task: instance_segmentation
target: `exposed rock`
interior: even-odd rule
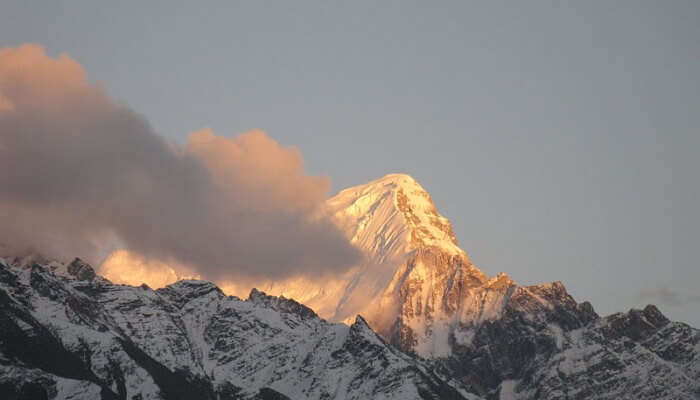
[[[92,281],[96,275],[94,269],[88,264],[83,261],[79,258],[75,258],[67,267],[67,270],[69,274],[76,277],[77,279],[85,281]]]

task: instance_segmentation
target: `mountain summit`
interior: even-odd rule
[[[420,248],[435,247],[448,254],[462,256],[466,259],[466,255],[457,245],[457,240],[448,219],[438,213],[429,193],[411,176],[404,174],[390,174],[366,184],[345,189],[327,201],[328,208],[332,211],[353,243],[370,254],[379,261],[398,256]]]
[[[350,323],[358,313],[366,316],[374,328],[388,334],[389,326],[394,322],[399,305],[398,298],[402,283],[421,274],[427,279],[433,276],[426,263],[410,263],[420,255],[430,254],[441,259],[439,270],[449,264],[452,275],[459,274],[459,278],[478,284],[486,282],[487,277],[471,264],[465,252],[458,247],[456,237],[448,219],[439,214],[428,192],[411,176],[404,174],[390,174],[366,184],[346,189],[326,201],[326,209],[351,242],[365,254],[363,261],[341,276],[315,281],[303,278],[279,282],[270,282],[260,285],[268,293],[294,298],[316,310],[322,317],[334,321]],[[445,277],[451,272],[439,271]]]

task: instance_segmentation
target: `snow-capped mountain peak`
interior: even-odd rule
[[[414,178],[405,174],[390,174],[365,184],[345,189],[327,201],[327,205],[354,244],[381,260],[402,255],[422,247],[436,247],[449,254],[467,257],[465,253],[458,247],[456,238],[449,220],[438,213],[430,195]]]
[[[352,324],[357,314],[363,314],[373,327],[392,323],[396,308],[395,298],[404,281],[432,277],[443,282],[451,274],[459,274],[459,278],[480,283],[486,279],[482,272],[472,265],[464,251],[459,248],[451,224],[447,218],[439,214],[428,192],[411,176],[404,174],[390,174],[365,184],[343,190],[326,202],[326,210],[352,243],[365,254],[363,261],[336,279],[325,279],[319,282],[309,278],[297,278],[285,281],[263,282],[256,286],[270,294],[292,298],[313,308],[322,318]],[[408,261],[429,254],[446,262],[412,263]],[[378,319],[379,314],[391,319],[380,323]]]

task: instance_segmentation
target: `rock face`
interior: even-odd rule
[[[67,266],[67,272],[71,275],[75,277],[80,280],[87,281],[92,281],[96,275],[94,269],[88,264],[84,262],[81,259],[77,258]]]
[[[360,316],[352,326],[328,323],[307,307],[291,300],[253,291],[247,301],[225,295],[213,284],[202,281],[181,281],[156,291],[145,286],[137,287],[116,285],[88,273],[88,265],[78,260],[64,268],[36,263],[20,263],[13,266],[0,258],[0,399],[96,399],[369,399],[467,399],[476,397],[465,392],[462,386],[433,372],[427,364],[394,348],[373,332]]]
[[[648,306],[643,310],[631,310],[595,320],[584,327],[563,332],[556,337],[554,346],[545,344],[538,348],[541,355],[515,381],[507,381],[501,385],[502,394],[509,391],[512,398],[587,399],[700,399],[700,332],[685,324],[669,321],[653,306]]]

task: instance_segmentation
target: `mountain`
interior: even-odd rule
[[[365,253],[365,260],[341,276],[331,278],[325,277],[316,281],[305,278],[280,281],[257,282],[256,286],[269,293],[293,298],[311,307],[327,320],[350,323],[356,314],[367,316],[374,326],[391,324],[399,306],[395,291],[400,288],[407,272],[413,277],[420,272],[428,279],[433,271],[417,268],[405,269],[418,254],[428,249],[441,258],[440,266],[460,275],[460,279],[482,283],[487,280],[486,276],[471,264],[465,252],[459,248],[450,222],[437,212],[429,194],[410,176],[403,174],[390,174],[367,184],[343,190],[326,202],[326,212],[330,214],[349,239]],[[390,320],[382,321],[382,315],[392,315]]]
[[[392,174],[366,184],[344,190],[327,202],[328,208],[349,238],[367,254],[367,260],[339,280],[327,285],[306,281],[281,282],[267,285],[272,292],[296,298],[318,311],[325,318],[341,321],[360,313],[379,334],[401,350],[428,360],[438,369],[468,386],[471,391],[485,397],[506,399],[617,398],[656,399],[700,398],[700,333],[687,325],[668,321],[654,306],[601,318],[588,302],[577,303],[560,282],[522,287],[504,274],[489,278],[470,262],[465,252],[459,248],[449,221],[438,213],[426,190],[409,175]]]
[[[433,372],[426,363],[401,352],[381,339],[359,315],[351,326],[329,323],[319,317],[309,308],[294,301],[253,290],[246,301],[225,294],[213,284],[205,281],[184,280],[158,290],[144,286],[115,285],[96,275],[90,266],[78,259],[67,265],[34,259],[6,261],[0,258],[0,399],[276,399],[474,399],[458,384]]]
[[[293,298],[313,308],[323,317],[333,321],[349,321],[350,317],[361,313],[382,336],[406,351],[431,359],[451,356],[455,346],[469,340],[470,332],[458,333],[466,327],[476,327],[501,318],[513,299],[529,304],[533,311],[547,310],[554,306],[544,299],[558,299],[564,302],[560,308],[570,314],[573,326],[580,326],[598,317],[589,303],[576,304],[560,283],[528,287],[519,286],[505,274],[490,278],[472,264],[467,255],[458,245],[449,220],[438,213],[427,191],[410,176],[403,174],[390,174],[366,184],[344,190],[327,201],[327,209],[352,242],[366,254],[365,261],[337,280],[271,282],[262,285],[266,292]]]
[[[484,398],[489,399],[700,399],[700,331],[682,323],[670,321],[653,305],[601,318],[588,302],[576,302],[560,281],[523,287],[504,274],[487,278],[459,247],[449,221],[438,213],[428,193],[410,176],[395,173],[363,185],[344,190],[328,201],[326,211],[366,257],[342,276],[263,282],[244,299],[226,295],[216,286],[205,281],[183,280],[159,289],[112,284],[80,260],[65,264],[34,257],[0,262],[0,398],[62,398],[145,399],[149,398],[338,399]]]

